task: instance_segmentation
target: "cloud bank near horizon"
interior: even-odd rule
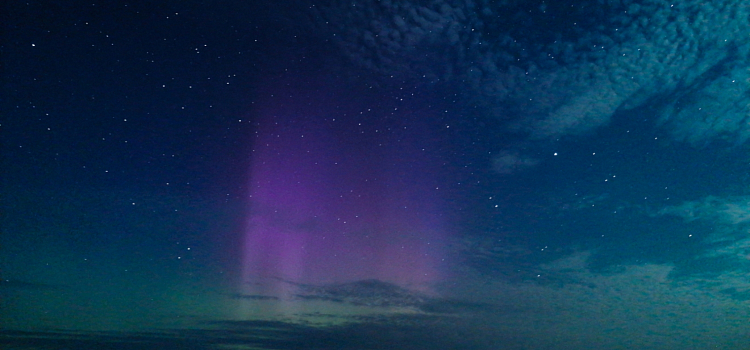
[[[320,24],[350,58],[360,65],[385,76],[456,83],[470,89],[469,103],[485,108],[487,113],[502,120],[508,131],[525,135],[528,140],[551,140],[567,135],[583,134],[608,123],[616,111],[633,109],[646,105],[658,107],[654,118],[678,140],[698,146],[719,139],[742,145],[750,136],[750,60],[750,9],[743,1],[727,0],[704,2],[695,0],[676,3],[665,1],[636,2],[595,0],[560,4],[514,0],[498,1],[445,0],[441,1],[334,1],[328,6],[316,9]]]

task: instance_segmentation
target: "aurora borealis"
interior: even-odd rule
[[[440,266],[445,257],[447,206],[439,185],[446,176],[440,163],[439,140],[430,140],[440,135],[437,126],[421,121],[424,112],[402,111],[393,116],[403,119],[395,123],[377,118],[382,112],[374,111],[355,117],[324,117],[310,112],[320,107],[306,104],[305,98],[297,99],[280,110],[276,107],[260,108],[267,114],[256,121],[257,129],[254,135],[250,176],[250,213],[243,253],[246,278],[274,278],[303,283],[337,283],[368,279],[377,279],[419,289],[428,289],[431,284],[444,278]]]

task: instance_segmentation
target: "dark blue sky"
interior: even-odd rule
[[[255,90],[248,87],[263,73],[257,64],[264,59],[257,52],[269,50],[277,38],[262,37],[254,24],[243,21],[219,24],[200,15],[201,9],[197,6],[165,5],[159,9],[146,4],[83,4],[56,9],[53,4],[18,5],[6,24],[5,66],[6,72],[5,86],[10,94],[5,102],[17,117],[6,128],[17,128],[18,132],[9,133],[17,147],[25,146],[30,153],[18,160],[47,164],[59,161],[68,172],[59,174],[61,180],[74,181],[84,176],[96,182],[106,180],[100,173],[108,170],[115,182],[123,177],[147,182],[183,184],[191,180],[197,185],[201,180],[181,169],[193,167],[204,173],[220,164],[225,166],[243,158],[237,144],[245,129],[239,121],[251,105]],[[88,173],[79,169],[87,165]]]

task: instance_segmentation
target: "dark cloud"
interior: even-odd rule
[[[320,300],[364,306],[379,307],[417,307],[426,302],[427,297],[394,284],[373,279],[368,280],[362,280],[348,283],[317,286],[300,284],[293,284],[299,288],[299,293],[295,295],[298,298],[308,300]]]
[[[329,6],[318,9],[322,26],[347,55],[362,66],[387,75],[433,82],[449,82],[470,88],[467,98],[471,103],[486,108],[488,113],[506,122],[507,130],[526,135],[529,139],[542,140],[584,133],[608,123],[615,111],[637,108],[649,102],[659,102],[659,120],[679,140],[698,145],[719,137],[741,144],[750,136],[748,97],[748,71],[750,40],[749,8],[743,1],[727,0],[708,2],[696,1],[670,2],[661,0],[644,2],[600,0],[552,3],[540,1],[447,0],[443,1],[335,1]]]

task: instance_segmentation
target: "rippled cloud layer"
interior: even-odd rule
[[[750,135],[749,76],[750,29],[748,4],[741,1],[685,1],[677,3],[665,1],[587,1],[554,4],[545,2],[448,0],[444,1],[336,1],[328,7],[319,8],[320,25],[354,61],[367,68],[394,77],[452,84],[471,88],[470,102],[486,109],[487,113],[503,120],[509,131],[519,133],[535,141],[585,133],[608,123],[615,112],[645,106],[658,106],[656,117],[675,139],[699,146],[718,138],[735,143],[744,143]]]

